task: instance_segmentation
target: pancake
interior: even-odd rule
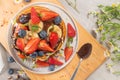
[[[38,59],[42,61],[43,61],[47,60],[50,56],[54,55],[57,51],[61,49],[62,46],[66,36],[66,26],[64,21],[62,20],[60,24],[56,25],[56,27],[57,25],[59,29],[54,29],[56,30],[53,29],[55,32],[59,34],[59,40],[56,47],[54,49],[55,51],[51,53],[53,54],[47,55],[42,56],[44,57],[39,57],[35,58]],[[34,7],[38,14],[39,13],[42,11],[53,11],[49,9],[41,6],[32,6],[28,8],[22,11],[21,10],[21,14],[20,12],[16,18],[16,22],[19,24],[22,24],[20,23],[19,22],[18,20],[21,15],[25,14],[29,14],[31,12],[31,8]],[[55,25],[53,21],[54,18],[51,19],[47,21],[39,21],[43,23],[40,23],[40,26],[38,25],[40,27],[38,31],[34,32],[32,32],[32,34],[37,35],[37,33],[41,31],[42,30],[46,30],[44,31],[48,32],[48,34],[47,32],[49,38],[49,31],[47,30],[51,27],[49,26]],[[30,31],[30,28],[31,30],[30,26],[31,24],[30,24],[31,23],[30,20],[29,21],[27,24],[29,24],[29,25],[27,25]],[[26,25],[25,23],[23,26]],[[27,39],[26,42],[27,44]],[[29,31],[27,32],[29,33]],[[16,39],[16,36],[15,37]]]

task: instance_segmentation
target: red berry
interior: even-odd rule
[[[16,42],[16,46],[22,51],[23,51],[25,46],[24,39],[22,38],[17,38]]]
[[[31,20],[33,24],[38,24],[40,21],[40,17],[39,19],[38,14],[34,7],[32,7],[31,10]]]
[[[67,62],[68,60],[72,54],[73,52],[73,47],[66,47],[64,51],[65,59]]]
[[[76,34],[74,29],[70,23],[67,24],[68,32],[68,37],[75,37]]]
[[[51,32],[50,34],[49,41],[50,39],[50,44],[52,48],[56,48],[55,47],[57,43],[59,38],[57,33],[55,32]]]
[[[50,57],[48,61],[49,64],[54,65],[58,65],[59,66],[63,64],[64,63],[60,61],[56,58],[52,57]]]

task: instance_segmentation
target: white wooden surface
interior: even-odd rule
[[[94,25],[95,19],[88,19],[87,14],[89,11],[93,11],[98,10],[97,5],[102,4],[107,5],[111,5],[113,3],[120,3],[120,0],[76,0],[77,2],[77,9],[79,10],[79,14],[73,9],[70,7],[68,5],[65,1],[66,0],[59,0],[71,14],[71,15],[75,17],[75,20],[76,18],[78,22],[90,33],[91,33],[91,31],[94,27],[95,29],[95,23]],[[120,80],[120,76],[113,75],[113,74],[106,70],[106,63],[110,62],[110,60],[107,61],[93,73],[87,80]],[[69,0],[67,1],[74,2],[74,0],[73,0]]]

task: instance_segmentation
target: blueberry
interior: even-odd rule
[[[8,58],[8,62],[13,63],[11,62],[15,62],[15,61],[11,56],[9,57]]]
[[[14,69],[10,68],[8,71],[8,74],[12,75],[14,73]]]
[[[50,71],[54,71],[55,67],[55,65],[50,65],[49,68]]]
[[[60,24],[62,20],[60,16],[58,16],[54,19],[54,23],[57,25]]]
[[[32,52],[34,53],[30,54],[30,57],[35,58],[39,55],[38,54],[37,52]]]
[[[43,30],[38,33],[38,34],[41,39],[43,39],[47,38],[47,34],[46,31]]]
[[[26,14],[19,15],[21,16],[18,18],[18,20],[19,22],[23,24],[28,23],[31,17],[30,18],[30,13]]]
[[[31,0],[23,0],[26,2],[31,2]]]
[[[26,35],[26,31],[21,29],[20,31],[19,29],[18,36],[22,38]]]
[[[37,55],[42,57],[44,54],[44,52],[43,51],[39,51],[38,53],[39,54]]]

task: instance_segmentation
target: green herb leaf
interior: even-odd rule
[[[35,25],[34,25],[32,26],[31,27],[32,32],[33,31],[37,31],[39,27]]]

